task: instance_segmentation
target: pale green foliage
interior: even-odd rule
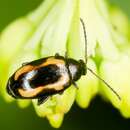
[[[99,73],[98,72],[95,61],[89,57],[93,57],[97,58],[97,51],[95,51],[98,42],[100,52],[100,56],[102,59],[100,67],[100,71],[101,75],[116,91],[120,95],[122,100],[120,102],[112,91],[103,84],[101,85],[96,77],[89,72],[84,76],[77,82],[79,89],[77,89],[72,86],[69,88],[61,95],[58,94],[51,97],[45,103],[40,106],[37,106],[37,101],[33,99],[33,104],[37,114],[41,117],[47,117],[47,118],[52,126],[57,128],[60,127],[64,117],[64,114],[68,112],[75,100],[80,107],[84,108],[88,107],[92,98],[99,92],[103,97],[111,102],[115,107],[119,109],[122,114],[126,117],[130,117],[130,110],[129,112],[130,100],[129,94],[130,86],[129,75],[130,71],[129,44],[127,37],[129,32],[125,31],[128,25],[127,17],[125,20],[124,18],[122,29],[120,23],[116,23],[119,21],[114,20],[115,17],[120,19],[123,17],[125,17],[122,12],[118,11],[108,10],[106,4],[103,0],[44,0],[42,4],[35,10],[26,16],[15,21],[8,26],[2,33],[0,39],[0,58],[1,56],[0,65],[0,82],[1,92],[4,97],[7,101],[12,101],[13,99],[7,95],[5,89],[7,81],[9,77],[16,69],[20,67],[22,63],[34,60],[43,57],[53,55],[57,53],[64,56],[67,49],[69,57],[73,58],[77,60],[82,59],[84,60],[84,36],[82,28],[80,21],[80,17],[84,20],[86,28],[88,43],[88,57],[89,55],[88,65],[95,73]],[[23,108],[29,105],[30,100],[18,100],[19,106]],[[114,30],[112,24],[117,25],[117,30]],[[123,46],[123,52],[121,50]]]

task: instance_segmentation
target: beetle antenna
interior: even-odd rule
[[[87,38],[86,31],[85,24],[82,18],[80,18],[80,22],[81,21],[84,32],[85,44],[85,61],[87,70],[88,70],[100,80],[114,93],[118,98],[120,101],[121,99],[121,98],[117,92],[103,79],[94,72],[94,71],[87,67],[87,48],[88,50],[87,45]]]
[[[121,98],[117,92],[104,80],[94,72],[93,73],[93,69],[92,71],[91,69],[87,67],[88,70],[100,80],[110,89],[111,89],[112,92],[117,96],[120,101],[121,99]]]
[[[80,18],[80,22],[81,21],[84,33],[85,43],[85,62],[87,66],[87,56],[88,58],[87,53],[88,55],[87,51],[88,47],[87,49],[87,38],[86,31],[85,24],[82,18]]]

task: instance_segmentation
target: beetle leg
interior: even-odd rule
[[[65,55],[65,59],[68,59],[68,54],[66,50]]]
[[[57,54],[56,52],[55,57],[59,57],[60,56],[58,52]]]
[[[78,84],[77,86],[76,82],[71,83],[73,84],[75,88],[79,89]]]
[[[41,96],[43,97],[39,97],[38,100],[37,105],[40,105],[46,102],[49,97],[50,96]]]
[[[60,94],[61,95],[62,95],[64,91],[62,91],[58,93]]]

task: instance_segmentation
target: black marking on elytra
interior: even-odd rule
[[[30,85],[34,87],[48,85],[48,84],[52,84],[58,81],[61,76],[60,72],[57,70],[59,70],[58,66],[54,65],[47,65],[49,66],[42,67],[38,69],[37,70],[37,74],[32,78],[34,79],[30,80]]]
[[[25,65],[27,65],[38,66],[42,64],[43,63],[45,63],[47,59],[51,57],[52,56],[43,58],[33,61],[32,61]]]
[[[41,105],[42,104],[48,100],[49,96],[41,96],[43,97],[39,97],[37,103],[37,105]]]

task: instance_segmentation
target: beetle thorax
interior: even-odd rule
[[[72,79],[72,80],[77,81],[79,79],[80,79],[81,76],[86,74],[86,67],[83,61],[82,63],[81,61],[79,62],[75,60],[71,59],[69,59],[69,69]]]

